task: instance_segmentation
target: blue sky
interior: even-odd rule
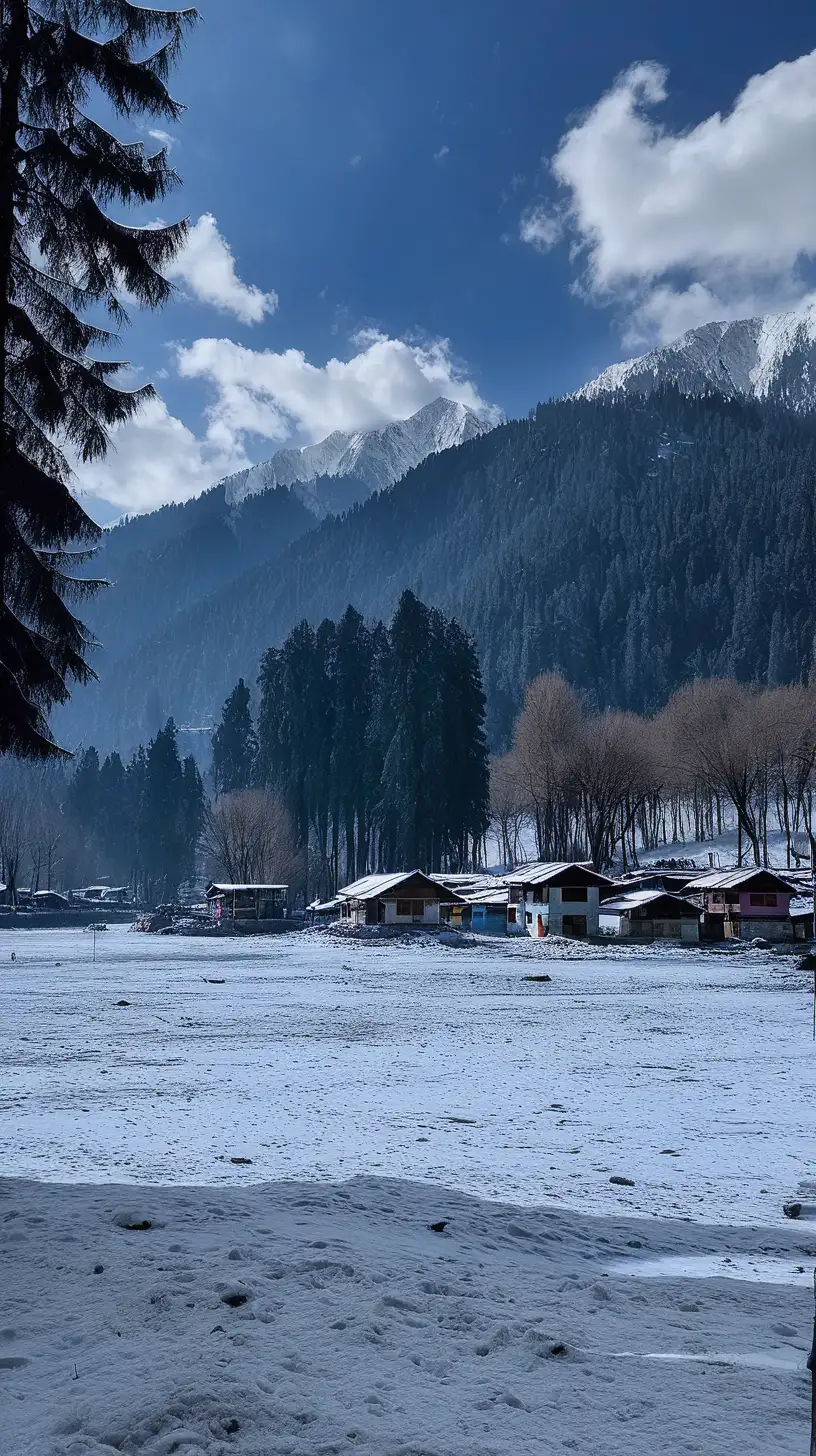
[[[125,354],[161,390],[162,404],[122,432],[108,461],[82,474],[81,486],[117,509],[145,509],[195,493],[231,469],[339,428],[363,428],[406,414],[440,392],[519,415],[543,398],[572,389],[610,363],[714,318],[801,305],[813,289],[816,195],[816,24],[812,4],[688,0],[683,4],[492,0],[201,0],[202,22],[191,37],[171,89],[189,108],[172,137],[172,156],[184,184],[162,207],[166,219],[186,213],[194,225],[193,248],[178,266],[179,298],[159,315],[137,315],[125,338]]]

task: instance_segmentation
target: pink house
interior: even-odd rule
[[[701,894],[704,902],[706,928],[710,938],[740,938],[749,940],[758,937],[775,940],[789,940],[795,938],[790,912],[790,901],[795,892],[792,886],[774,871],[760,868],[742,868],[729,870],[712,870],[689,882],[684,893]]]

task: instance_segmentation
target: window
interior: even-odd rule
[[[751,907],[758,907],[777,908],[777,895],[774,893],[754,893],[752,892],[749,897]]]
[[[532,912],[527,911],[525,915],[525,921],[527,925],[531,925],[533,920]]]
[[[714,891],[712,894],[712,903],[720,905],[723,904],[723,893],[720,891]]]
[[[517,925],[517,909],[515,905],[509,905],[507,913],[508,924]]]
[[[512,885],[510,889],[509,899],[511,904],[519,904],[522,899],[522,894],[521,887],[517,885]]]
[[[396,903],[396,912],[397,918],[403,918],[420,919],[424,918],[425,906],[426,902],[423,900],[418,900],[398,899]],[[427,902],[432,904],[435,902]]]
[[[587,887],[574,887],[563,887],[561,891],[562,902],[586,902],[588,897],[587,891]]]

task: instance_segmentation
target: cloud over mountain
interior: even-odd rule
[[[816,192],[812,184],[816,139],[816,51],[750,78],[728,113],[716,112],[691,129],[674,132],[657,120],[656,111],[668,98],[666,69],[649,61],[632,66],[563,137],[549,167],[561,190],[559,201],[532,206],[521,218],[521,239],[545,251],[566,236],[584,265],[578,287],[595,302],[619,301],[627,306],[629,340],[666,340],[697,324],[797,306],[810,291],[802,266],[816,255]]]

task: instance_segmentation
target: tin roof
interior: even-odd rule
[[[443,880],[435,878],[418,869],[406,872],[370,874],[340,889],[337,894],[341,900],[366,900],[378,898],[398,889],[404,883],[414,878],[419,877],[434,890],[440,892],[440,898],[461,899],[461,895],[449,888]]]
[[[600,909],[601,914],[609,911],[621,913],[663,900],[668,901],[679,907],[685,908],[699,914],[698,907],[687,899],[659,889],[632,891],[601,902]]]
[[[599,885],[609,885],[613,883],[610,879],[594,870],[589,862],[571,862],[538,862],[526,865],[503,877],[508,885],[535,885],[547,883],[558,877],[567,871],[579,870]]]
[[[770,879],[783,890],[791,891],[793,887],[779,874],[773,870],[755,866],[748,868],[734,868],[726,870],[711,870],[691,880],[686,886],[686,890],[735,889],[748,886],[750,882],[759,878]]]
[[[489,888],[465,894],[464,898],[466,902],[472,905],[507,905],[509,898],[509,889],[506,885],[493,888]]]
[[[284,884],[264,884],[244,883],[238,884],[213,882],[205,892],[208,897],[212,898],[219,894],[246,891],[280,891],[285,890],[289,887]]]

